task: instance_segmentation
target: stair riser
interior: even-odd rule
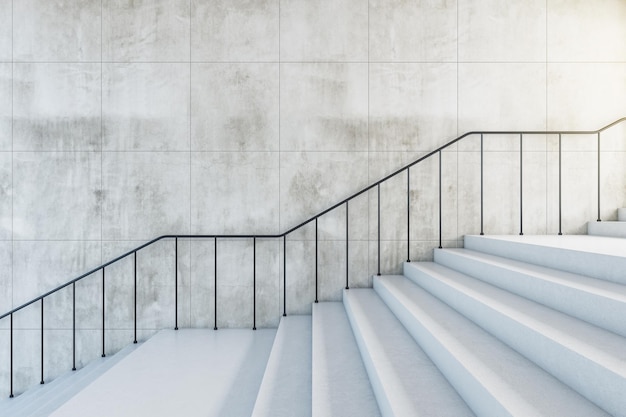
[[[526,244],[522,243],[495,239],[484,239],[479,236],[466,236],[464,240],[464,248],[538,265],[623,284],[626,284],[626,274],[622,271],[626,271],[626,257],[621,257],[557,248]]]
[[[601,404],[604,409],[615,415],[622,415],[626,407],[626,398],[622,394],[626,389],[626,379],[569,349],[557,343],[551,339],[487,306],[453,287],[414,268],[409,273],[407,277],[432,294],[533,362],[596,404]]]
[[[422,348],[470,407],[477,415],[494,416],[507,416],[511,415],[493,395],[486,390],[479,380],[466,369],[448,350],[413,313],[389,291],[379,280],[374,279],[374,289]]]
[[[626,304],[612,299],[548,281],[522,273],[464,257],[449,251],[435,250],[434,258],[437,263],[539,303],[621,335],[626,336],[626,323],[623,319],[626,315]]]
[[[618,221],[625,221],[626,223],[626,208],[622,208],[618,209]]]
[[[588,222],[587,226],[588,234],[590,235],[622,238],[626,238],[626,222],[614,222],[610,221],[606,222],[599,222]]]

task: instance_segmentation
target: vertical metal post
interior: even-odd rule
[[[106,357],[105,350],[105,267],[103,267],[102,270],[102,353],[101,357]]]
[[[40,322],[41,330],[41,375],[40,384],[44,384],[44,299],[42,296],[41,301],[41,324]]]
[[[256,237],[253,237],[253,330],[256,330]]]
[[[410,168],[407,168],[407,262],[411,262],[410,257]]]
[[[283,235],[283,316],[286,316],[286,235],[287,234]]]
[[[483,135],[481,132],[480,139],[480,235],[484,235],[484,177],[483,173],[484,171],[484,162],[483,139]]]
[[[346,201],[346,284],[345,289],[349,289],[349,203],[350,202]]]
[[[176,236],[175,241],[175,326],[174,330],[178,330],[178,273],[177,275],[178,267],[178,239]]]
[[[441,150],[437,153],[439,153],[439,247],[441,250],[442,246],[442,155]]]
[[[377,222],[378,230],[378,246],[377,250],[378,252],[377,271],[377,275],[380,276],[381,275],[380,268],[380,254],[381,250],[380,231],[381,227],[380,214],[380,182],[377,186],[378,210],[377,209],[378,223]]]
[[[597,134],[597,197],[598,203],[597,201],[598,208],[597,221],[600,222],[601,220],[601,188],[600,184],[601,178],[601,167],[600,162],[601,164],[600,131]]]
[[[315,221],[315,303],[318,303],[318,219],[316,216]]]
[[[134,255],[134,339],[133,343],[135,344],[139,343],[137,341],[137,253],[135,250]]]
[[[218,330],[217,323],[217,237],[214,237],[214,330]]]
[[[72,346],[73,344],[72,350],[73,362],[72,371],[76,371],[76,314],[75,291],[75,280],[72,284],[73,297],[72,301],[73,323],[73,327]]]
[[[522,144],[522,135],[520,132],[519,137],[519,233],[521,237],[524,233],[524,191],[523,156],[524,154]]]
[[[12,398],[14,397],[13,390],[13,313],[11,313],[10,316],[10,396],[8,397]]]
[[[559,230],[558,235],[562,235],[562,141],[561,134],[559,134],[558,150],[559,150],[558,156],[559,170],[558,174],[559,190]]]

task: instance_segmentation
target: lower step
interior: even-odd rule
[[[341,302],[325,302],[313,305],[313,311],[312,315],[313,325],[312,397],[313,417],[376,417],[381,415],[366,371],[344,307]]]
[[[592,222],[588,222],[587,227],[588,233],[589,235],[622,238],[626,238],[626,221],[605,221],[599,222],[596,221]]]
[[[386,417],[413,417],[417,416],[440,417],[461,417],[474,415],[467,405],[452,387],[433,363],[419,347],[402,325],[372,289],[351,289],[344,291],[344,303],[382,414]]]
[[[281,317],[280,322],[265,371],[252,414],[253,417],[311,417],[311,363],[312,359],[311,348],[312,339],[311,326],[311,316],[294,316]]]
[[[477,415],[484,416],[574,416],[585,417],[610,415],[522,356],[426,291],[403,276],[375,277],[374,287],[390,308]]]

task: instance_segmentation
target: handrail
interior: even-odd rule
[[[471,131],[463,134],[388,175],[313,216],[307,220],[279,234],[229,234],[174,235],[170,234],[157,237],[128,251],[121,255],[88,271],[77,277],[1,315],[0,320],[9,316],[67,287],[104,268],[135,253],[144,248],[164,239],[172,238],[191,239],[205,238],[216,239],[247,239],[251,238],[268,239],[284,238],[288,235],[306,225],[355,198],[376,187],[393,177],[407,170],[422,161],[427,159],[469,136],[478,135],[569,135],[598,134],[622,122],[626,121],[626,117],[623,117],[597,130],[587,131],[576,130],[570,131]]]

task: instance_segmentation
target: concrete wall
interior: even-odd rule
[[[519,2],[488,0],[72,0],[0,0],[0,311],[5,311],[151,238],[166,233],[278,233],[462,133],[477,129],[596,129],[626,114],[626,3],[622,1],[534,0]],[[443,152],[443,245],[461,246],[463,234],[479,233],[479,142],[476,137]],[[491,137],[485,140],[485,233],[519,233],[519,138]],[[524,233],[555,233],[558,227],[557,137],[524,139]],[[170,239],[138,253],[139,339],[174,323],[174,242]],[[583,233],[585,221],[596,218],[595,137],[563,137],[563,225],[565,233]],[[179,326],[213,326],[213,241],[178,241]],[[252,241],[218,242],[218,326],[250,326],[252,317]],[[438,238],[437,159],[411,169],[411,259],[429,259]],[[377,195],[373,191],[350,203],[350,285],[366,286],[377,269]],[[404,174],[381,187],[382,272],[398,272],[406,255],[406,178]],[[132,257],[106,270],[107,350],[111,352],[132,340]],[[319,220],[320,299],[338,299],[345,279],[345,206]],[[314,228],[311,224],[287,239],[288,313],[307,313],[314,296]],[[257,326],[275,326],[282,311],[282,241],[258,241],[257,246]],[[101,274],[76,285],[79,365],[100,354]],[[624,129],[614,129],[603,143],[603,217],[612,218],[616,207],[626,205]],[[16,390],[38,377],[39,304],[16,316]],[[46,300],[46,347],[58,340],[57,351],[71,351],[71,288]],[[8,331],[0,330],[0,395],[6,395]],[[47,376],[71,368],[71,356],[48,354]]]

